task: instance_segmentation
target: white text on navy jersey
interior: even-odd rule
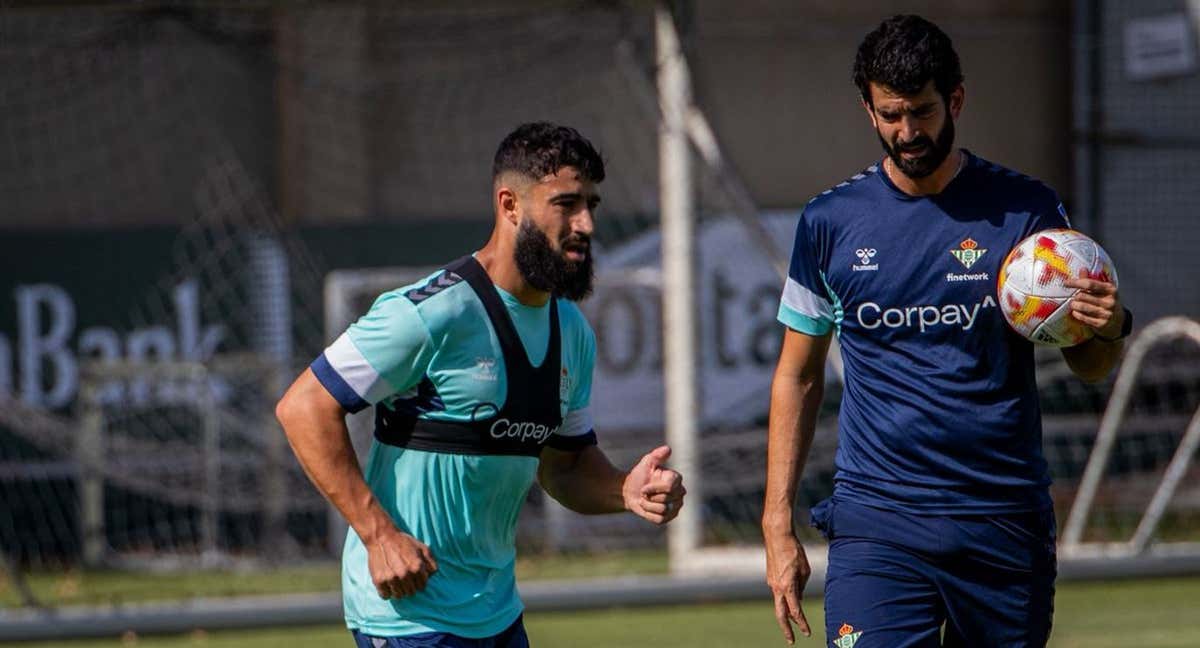
[[[972,329],[981,309],[997,306],[994,300],[989,294],[982,301],[971,306],[960,304],[952,304],[943,306],[923,305],[885,308],[874,302],[866,302],[858,306],[856,313],[859,324],[867,329],[873,329],[883,326],[889,328],[917,328],[923,333],[927,328],[939,325],[959,325],[964,331]]]

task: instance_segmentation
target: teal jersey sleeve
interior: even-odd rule
[[[596,339],[593,330],[581,317],[582,326],[581,335],[581,341],[577,348],[577,361],[579,367],[575,378],[570,385],[568,405],[568,411],[580,410],[589,406],[593,379],[596,347]]]
[[[596,349],[596,340],[594,332],[577,306],[571,302],[559,300],[566,334],[570,336],[571,344],[563,346],[568,355],[564,355],[562,397],[565,410],[563,423],[555,435],[562,437],[574,437],[581,441],[594,442],[594,427],[590,404]]]
[[[367,313],[355,322],[311,364],[314,374],[346,410],[355,412],[409,389],[418,383],[425,374],[435,350],[429,330],[414,304],[399,291],[391,291],[380,296]]]

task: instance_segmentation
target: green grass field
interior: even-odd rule
[[[568,646],[575,648],[652,646],[656,648],[755,646],[785,645],[777,629],[769,601],[746,603],[606,610],[582,612],[529,614],[525,621],[534,646],[545,648]],[[1050,645],[1056,648],[1111,648],[1133,646],[1149,648],[1200,647],[1200,577],[1157,580],[1060,584],[1057,598],[1054,634]],[[207,633],[197,632],[181,637],[130,637],[108,640],[24,644],[25,648],[64,646],[71,648],[110,648],[133,645],[148,648],[214,647],[299,648],[351,645],[348,634],[341,627],[321,626]],[[808,601],[807,610],[814,628],[822,627],[821,600]],[[820,629],[813,639],[798,638],[797,646],[822,646]]]
[[[24,576],[37,602],[53,607],[75,605],[113,605],[177,599],[333,591],[340,586],[340,565],[331,561],[327,563],[277,569],[138,572],[124,571],[73,571],[32,573]],[[519,581],[595,577],[598,573],[607,576],[666,574],[668,567],[666,553],[660,550],[645,550],[586,555],[586,559],[569,555],[518,559],[516,569]],[[5,571],[0,571],[0,609],[20,606],[21,601],[16,588]]]

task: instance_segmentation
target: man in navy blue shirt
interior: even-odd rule
[[[966,97],[959,62],[949,38],[934,24],[915,16],[895,16],[866,36],[855,59],[854,80],[886,154],[880,161],[809,201],[800,219],[778,318],[787,328],[772,386],[764,528],[768,581],[774,593],[777,619],[788,642],[794,639],[792,622],[807,636],[811,634],[799,601],[810,568],[793,526],[794,495],[813,436],[831,334],[838,334],[845,371],[833,497],[813,507],[812,522],[830,541],[825,603],[827,639],[836,648],[919,646],[1044,646],[1050,631],[1056,562],[1047,466],[1041,451],[1041,426],[1032,345],[1007,327],[996,301],[996,277],[1007,252],[1026,236],[1043,229],[1070,227],[1056,192],[1042,183],[954,147],[954,127]],[[1070,314],[1094,329],[1093,339],[1062,351],[1071,369],[1084,380],[1102,380],[1118,360],[1131,317],[1120,305],[1114,284],[1079,278]]]

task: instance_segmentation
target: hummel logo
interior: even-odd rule
[[[876,248],[860,248],[854,251],[862,265],[852,265],[852,271],[878,271],[878,263],[870,263],[872,259],[876,256],[877,252]]]
[[[494,382],[498,379],[497,362],[495,358],[483,357],[477,357],[476,360],[475,370],[472,375],[473,378],[481,381]]]

